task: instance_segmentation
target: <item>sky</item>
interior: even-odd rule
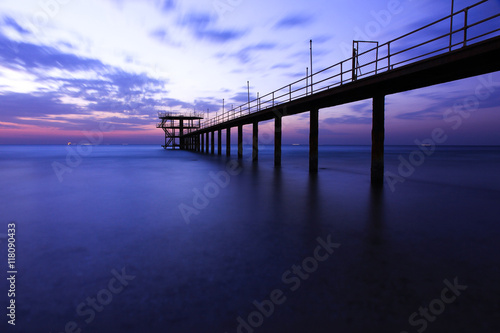
[[[0,5],[0,144],[60,144],[85,142],[91,133],[101,132],[105,144],[163,144],[163,132],[155,127],[159,111],[188,112],[204,112],[207,119],[221,112],[223,98],[226,109],[247,102],[247,83],[249,81],[251,100],[305,77],[310,58],[309,40],[313,40],[313,68],[315,72],[349,58],[353,39],[374,40],[383,43],[450,14],[451,0],[314,0],[302,1],[264,0],[1,0]],[[409,144],[431,137],[434,129],[441,128],[448,134],[446,144],[500,145],[500,72],[403,93],[386,96],[386,144]],[[371,144],[371,100],[320,110],[320,144]],[[309,123],[308,112],[283,119],[283,142],[307,144]],[[500,12],[500,0],[490,0],[469,13],[472,20]],[[272,122],[260,124],[261,144],[272,144]],[[455,0],[455,10],[459,10],[478,1]],[[437,33],[448,33],[449,24],[436,26]],[[246,137],[251,132],[250,126],[245,126]]]

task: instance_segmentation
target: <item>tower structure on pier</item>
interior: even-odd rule
[[[158,112],[158,117],[161,121],[157,124],[157,128],[163,129],[165,136],[165,142],[163,146],[165,150],[169,148],[174,149],[186,149],[194,143],[186,141],[185,135],[199,129],[201,125],[201,119],[203,119],[203,114],[195,112],[188,114],[187,115],[173,112]]]

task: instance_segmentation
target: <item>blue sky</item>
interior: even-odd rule
[[[0,143],[55,143],[78,142],[86,131],[98,129],[100,121],[111,124],[113,129],[103,137],[107,143],[162,143],[162,133],[154,127],[158,111],[204,111],[210,117],[221,111],[223,98],[227,106],[239,105],[247,101],[247,81],[250,81],[251,98],[268,93],[303,77],[309,64],[309,39],[314,43],[314,70],[322,69],[349,57],[353,39],[369,39],[385,42],[449,14],[452,1],[398,0],[346,1],[216,0],[3,0],[0,5]],[[450,138],[447,144],[499,144],[500,73],[487,75],[387,97],[387,144],[410,144],[416,139],[426,138],[437,127],[448,127]],[[370,144],[371,101],[363,101],[320,111],[320,142],[324,144]],[[497,91],[481,101],[476,110],[455,129],[442,118],[447,110],[463,102],[465,96],[473,95],[482,82],[489,82],[488,88]],[[307,143],[308,114],[284,118],[284,143]],[[480,16],[500,11],[500,0],[489,0],[476,15]],[[455,9],[462,9],[476,1],[456,0]],[[271,130],[270,124],[262,124],[263,130]]]

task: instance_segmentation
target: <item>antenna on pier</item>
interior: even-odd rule
[[[310,43],[310,59],[311,77],[310,83],[311,85],[311,95],[313,92],[313,42],[311,38]]]

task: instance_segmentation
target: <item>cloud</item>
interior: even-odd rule
[[[148,77],[145,73],[140,74],[130,73],[120,70],[113,73],[106,75],[116,87],[118,87],[121,96],[125,96],[137,94],[141,93],[144,88],[156,89],[155,91],[157,92],[164,91],[157,88],[163,88],[164,82],[153,78]]]
[[[345,116],[337,117],[333,117],[327,118],[323,120],[323,123],[330,125],[339,124],[369,124],[373,123],[371,117],[360,117],[356,116],[344,115]]]
[[[210,25],[216,23],[217,17],[212,15],[208,13],[195,12],[191,12],[183,16],[179,23],[181,26],[188,27],[196,31],[204,29]]]
[[[263,42],[257,44],[248,46],[242,49],[236,53],[231,55],[231,56],[235,57],[242,63],[247,63],[251,61],[255,53],[258,53],[264,51],[269,51],[273,50],[277,48],[278,44],[274,43],[267,43]]]
[[[477,99],[474,94],[464,91],[461,98],[445,99],[429,107],[419,111],[403,113],[396,116],[395,118],[405,120],[442,120],[446,111],[448,110],[463,111],[468,112],[472,109],[473,111],[477,106],[478,110],[492,108],[497,108],[500,103],[500,95],[496,94],[491,94],[489,98],[482,100]],[[477,105],[474,103],[477,102]]]
[[[364,114],[371,114],[372,112],[372,102],[370,101],[366,101],[362,102],[358,102],[354,104],[349,105],[349,109],[350,108],[352,112]]]
[[[182,45],[182,43],[172,38],[172,34],[166,29],[160,27],[150,32],[149,35],[154,39],[162,43],[172,47],[178,47]]]
[[[118,104],[123,103],[130,107],[134,99],[150,97],[154,94],[165,93],[164,87],[167,82],[150,77],[144,73],[131,73],[110,65],[106,65],[99,60],[90,58],[80,57],[74,54],[63,52],[53,47],[40,46],[35,44],[13,41],[0,34],[0,66],[20,72],[27,72],[38,77],[35,81],[58,86],[57,91],[48,92],[49,99],[60,98],[67,96],[81,99],[82,101],[107,104],[104,100],[118,100]],[[70,77],[66,74],[50,74],[52,69],[59,69],[65,71],[74,72],[74,77]],[[83,79],[81,75],[97,77],[93,79]],[[28,96],[28,101],[33,99]],[[66,75],[66,77],[59,76]]]
[[[277,64],[271,67],[271,69],[287,69],[293,67],[293,64],[281,63],[279,64]]]
[[[213,27],[217,21],[217,17],[208,13],[192,12],[183,17],[179,22],[180,26],[188,28],[197,39],[202,40],[207,40],[216,43],[224,43],[241,38],[246,32],[240,30],[230,29],[220,29]]]
[[[443,114],[441,108],[439,107],[434,106],[429,108],[428,108],[418,111],[403,113],[396,116],[395,118],[399,119],[408,120],[438,120],[443,118]]]
[[[104,64],[100,60],[82,57],[61,51],[53,47],[41,46],[25,42],[13,41],[0,34],[0,67],[9,68],[14,72],[29,73],[37,83],[46,83],[43,89],[29,93],[18,93],[5,91],[0,94],[0,120],[3,124],[14,123],[44,127],[79,130],[95,126],[95,121],[104,119],[122,124],[124,128],[133,129],[146,126],[155,121],[156,110],[179,105],[184,108],[193,108],[190,104],[175,100],[164,98],[166,81],[150,77],[145,73],[131,73],[116,67]]]
[[[244,92],[240,92],[234,95],[231,99],[231,101],[236,101],[234,102],[238,103],[238,106],[241,105],[248,103],[248,92],[246,91]],[[250,101],[254,100],[255,98],[256,97],[250,96]]]
[[[143,127],[152,125],[156,120],[156,107],[169,108],[167,107],[192,109],[193,105],[182,101],[168,98],[156,100],[152,100],[144,97],[139,98],[134,102],[137,110],[129,109],[128,101],[110,98],[104,98],[95,103],[84,106],[62,102],[60,97],[56,93],[46,94],[33,94],[10,93],[0,95],[0,112],[1,118],[0,123],[1,127],[10,128],[15,124],[18,126],[31,125],[69,130],[78,130],[93,129],[97,121],[105,121],[115,124],[124,130],[139,130]],[[207,105],[202,101],[198,101],[199,107]]]
[[[287,16],[281,20],[276,23],[275,28],[280,29],[288,29],[298,27],[305,26],[312,22],[311,17],[309,16],[304,15],[300,14],[294,14],[296,15],[291,15]]]
[[[168,32],[164,29],[162,28],[158,28],[150,33],[151,36],[156,39],[161,41],[165,41],[166,40],[168,36]]]
[[[58,95],[54,93],[36,94],[12,93],[0,94],[0,114],[2,118],[2,121],[17,121],[17,117],[36,117],[36,116],[52,114],[54,115],[72,113],[78,114],[82,111],[77,106],[61,102]]]
[[[25,34],[30,34],[30,32],[18,24],[13,18],[9,16],[5,16],[4,19],[4,23],[5,25],[10,27],[17,31],[19,33],[24,35]]]
[[[233,30],[222,30],[208,29],[196,31],[195,36],[200,39],[206,39],[212,42],[220,43],[224,43],[233,40],[238,39],[244,35],[245,33],[241,31]]]
[[[161,8],[162,11],[165,12],[169,12],[176,8],[176,4],[174,0],[165,0],[162,5]]]
[[[81,57],[76,55],[62,52],[52,47],[42,46],[30,43],[13,41],[0,34],[0,65],[13,69],[18,69],[20,65],[26,69],[41,68],[47,69],[54,68],[63,68],[66,70],[73,71],[89,69],[97,70],[106,67],[100,60]]]

